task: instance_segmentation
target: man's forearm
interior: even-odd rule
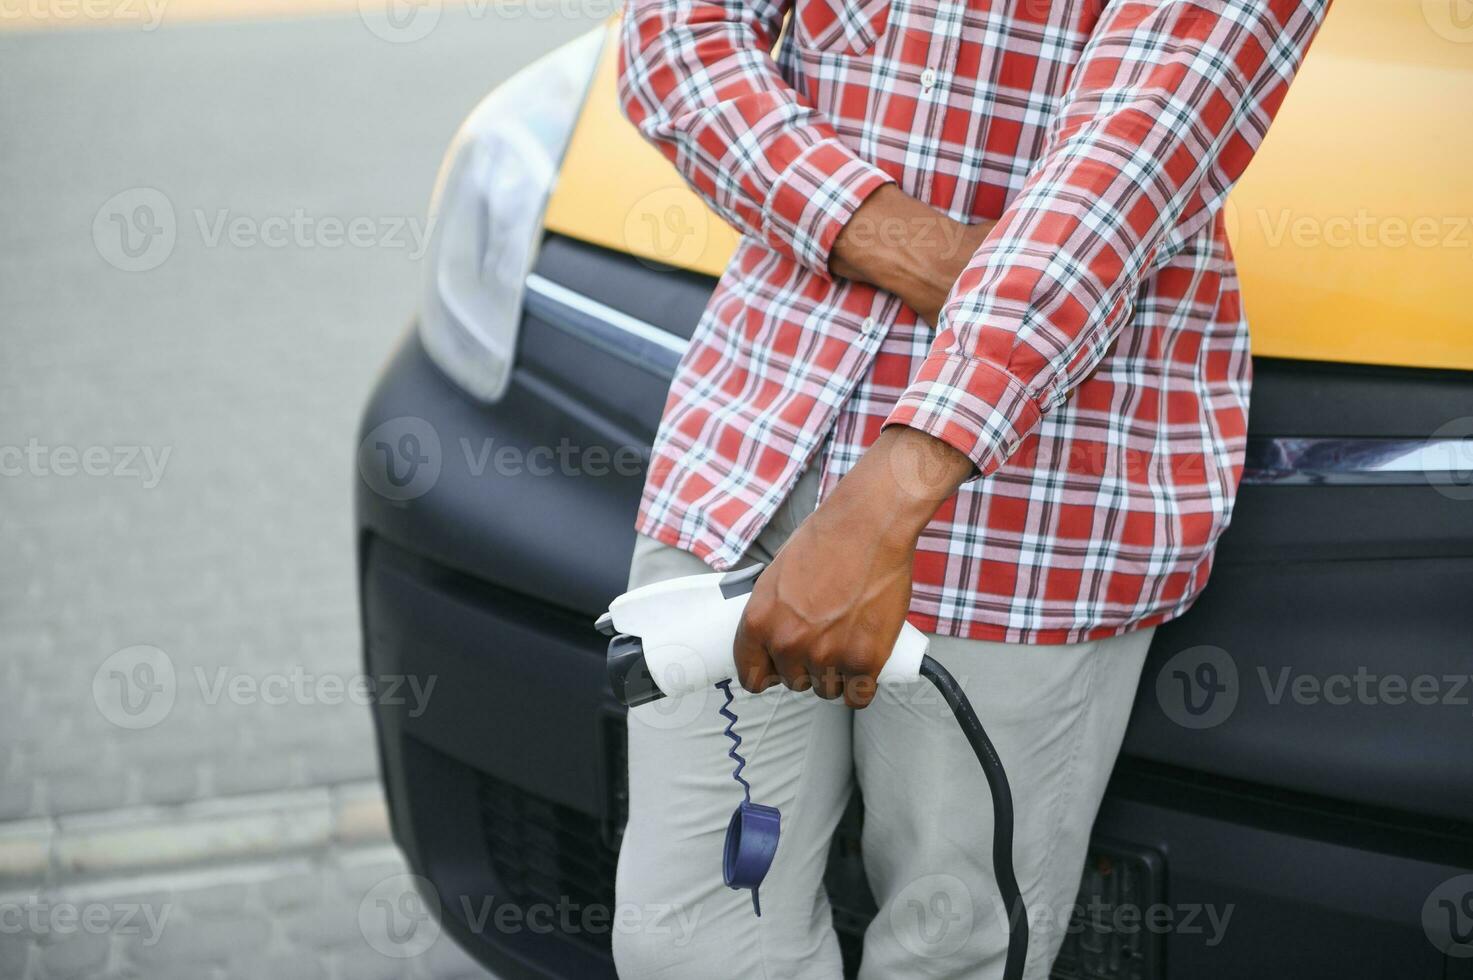
[[[868,197],[840,232],[831,253],[830,270],[835,276],[865,282],[897,295],[933,326],[953,285],[992,228],[993,222],[963,224],[908,195],[893,184],[881,187]]]
[[[919,538],[942,504],[976,471],[971,459],[947,443],[917,429],[896,425],[884,429],[858,462],[785,545],[756,584],[732,648],[740,679],[748,690],[758,691],[780,681],[795,690],[815,689],[822,698],[843,697],[851,707],[864,708],[876,694],[875,680],[894,644],[909,607],[913,564]],[[896,294],[932,324],[956,280],[992,226],[964,225],[887,184],[870,194],[845,224],[832,249],[828,270],[836,276],[862,281]]]
[[[896,294],[932,324],[955,282],[995,223],[985,222],[970,225],[958,222],[890,184],[874,192],[851,218],[835,243],[830,266],[834,275],[865,282]],[[895,425],[884,431],[841,485],[845,496],[862,493],[891,531],[913,543],[941,503],[975,472],[965,455],[923,432]]]

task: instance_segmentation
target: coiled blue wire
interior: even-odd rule
[[[735,764],[732,777],[743,789],[744,798],[734,811],[728,825],[723,858],[723,876],[726,884],[733,889],[751,889],[754,912],[760,918],[761,910],[759,888],[772,864],[780,837],[781,814],[777,808],[752,802],[750,784],[742,775],[746,760],[739,751],[743,739],[734,731],[738,718],[730,706],[735,702],[729,678],[714,685],[724,693],[726,699],[718,713],[728,721],[724,733],[732,742],[728,755]]]
[[[751,786],[742,774],[746,761],[739,751],[743,739],[734,730],[739,717],[730,709],[734,701],[734,695],[731,690],[731,679],[716,682],[715,686],[725,694],[725,702],[717,712],[728,721],[724,733],[733,743],[727,755],[736,763],[732,775],[733,779],[743,787],[745,801],[751,801]]]

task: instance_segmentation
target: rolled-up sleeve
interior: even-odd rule
[[[1078,64],[1039,161],[955,286],[942,312],[930,354],[886,421],[926,431],[970,456],[983,476],[1001,466],[1027,435],[1103,358],[1129,318],[1144,280],[1215,216],[1261,143],[1327,11],[1329,0],[1114,0],[1105,11]]]
[[[758,239],[826,278],[831,250],[841,230],[870,193],[891,180],[882,170],[862,159],[841,141],[831,125],[783,79],[770,55],[790,0],[630,0],[624,16],[619,82],[623,110],[644,136],[668,157],[693,189],[718,213],[741,232]]]

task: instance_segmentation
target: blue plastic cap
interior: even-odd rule
[[[725,883],[733,889],[750,888],[752,892],[755,914],[760,917],[761,911],[758,890],[772,864],[779,842],[781,818],[779,810],[775,807],[745,801],[735,809],[728,825],[724,849],[723,872]]]

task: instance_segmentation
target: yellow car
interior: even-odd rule
[[[1244,484],[1209,587],[1189,614],[1157,631],[1120,763],[1098,820],[1075,921],[1053,975],[1060,978],[1473,977],[1473,429],[1473,27],[1454,0],[1338,0],[1266,144],[1228,206],[1256,357]],[[619,114],[615,93],[616,35],[601,28],[536,63],[486,97],[450,146],[432,204],[435,221],[419,322],[390,363],[365,410],[358,459],[359,569],[368,674],[436,681],[424,710],[383,693],[374,708],[395,834],[427,888],[441,927],[502,977],[611,977],[610,933],[643,911],[614,908],[614,868],[625,814],[623,716],[604,679],[605,642],[591,624],[624,587],[643,472],[672,374],[736,239]],[[860,860],[858,799],[834,838],[828,884],[850,972],[872,907]]]

